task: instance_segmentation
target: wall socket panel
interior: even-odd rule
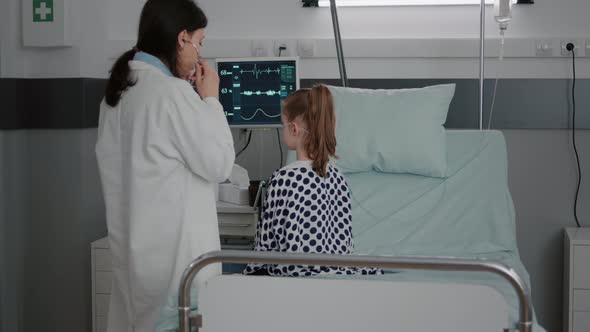
[[[315,43],[316,44],[314,40],[309,39],[305,39],[303,40],[298,40],[297,43],[297,52],[299,56],[304,57],[311,57],[315,56],[316,47]]]
[[[515,40],[508,40],[506,48],[515,57],[528,57],[559,58],[571,57],[572,53],[566,49],[566,45],[571,42],[576,46],[574,50],[576,57],[582,58],[586,57],[590,58],[590,38],[570,37],[551,37],[531,40],[527,40],[527,44],[523,44],[519,41],[520,45],[516,48]],[[251,44],[250,56],[255,57],[278,57],[280,46],[286,47],[280,52],[280,56],[287,57],[298,56],[304,58],[309,58],[318,56],[318,43],[324,47],[319,47],[321,52],[320,57],[326,57],[326,52],[325,41],[321,40],[307,39],[288,39],[276,38],[278,39],[258,39],[250,40]],[[394,52],[387,55],[387,49],[381,48],[373,45],[374,51],[381,57],[398,57],[401,55]],[[348,41],[349,43],[360,42],[364,45],[372,45],[370,41]],[[408,41],[416,43],[420,44],[420,41]],[[417,49],[425,48],[421,46]],[[421,52],[418,50],[414,53]],[[399,44],[399,41],[394,41]]]
[[[541,57],[548,58],[571,57],[572,53],[566,49],[566,45],[570,42],[575,45],[575,53],[576,57],[590,57],[590,38],[570,37],[550,37],[531,40],[527,40],[527,44],[521,44],[525,40],[520,41],[516,40],[508,40],[506,50],[515,57]],[[280,56],[287,57],[299,56],[303,58],[318,57],[318,47],[320,50],[320,57],[326,57],[326,41],[322,40],[306,39],[288,39],[277,38],[275,39],[258,39],[250,40],[251,47],[249,56],[256,57],[275,57],[279,56],[279,50],[282,45],[286,48],[280,52]],[[363,45],[369,45],[379,57],[400,57],[400,54],[393,52],[387,54],[388,49],[378,47],[372,44],[375,41],[355,40],[347,43],[360,43]],[[413,53],[419,53],[424,47],[419,45],[423,42],[415,40],[413,41],[407,41],[418,48]],[[349,57],[361,57],[366,56],[367,52],[363,52],[363,55],[350,55],[349,51]],[[517,48],[515,42],[521,43]],[[396,40],[395,43],[400,44],[400,41]],[[440,52],[444,53],[445,49]]]
[[[296,40],[284,39],[282,40],[274,40],[273,43],[273,56],[277,57],[280,56],[284,57],[287,56],[293,56],[297,55],[296,48],[297,44]],[[280,50],[281,47],[284,47],[284,49]]]
[[[256,40],[251,40],[251,48],[250,55],[253,57],[280,57],[294,56],[298,55],[298,45],[297,40],[293,39],[277,39],[273,40],[263,39]],[[284,49],[279,49],[284,46]]]
[[[580,54],[581,43],[579,41],[571,39],[564,39],[560,41],[560,45],[561,55],[564,56],[571,56],[571,51],[568,51],[566,47],[568,43],[573,43],[575,47],[573,51],[576,56],[579,56]]]
[[[566,49],[566,45],[571,42],[575,45],[574,52],[576,57],[590,57],[590,39],[560,39],[560,55],[563,56],[571,57],[571,52]]]
[[[251,56],[256,57],[266,57],[271,56],[272,43],[268,40],[252,40],[251,43]]]
[[[577,57],[590,57],[590,39],[555,38],[557,39],[537,39],[534,43],[534,51],[536,57],[571,57],[572,53],[566,49],[567,43],[573,43],[575,47],[574,52]]]
[[[541,40],[536,40],[535,43],[535,53],[537,57],[552,57],[554,49],[553,40],[549,39],[543,39]]]

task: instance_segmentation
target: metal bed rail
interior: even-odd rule
[[[183,275],[179,289],[178,307],[179,317],[179,332],[190,332],[191,324],[195,327],[201,327],[202,317],[198,314],[191,316],[190,309],[190,291],[191,285],[197,273],[209,264],[225,262],[240,263],[254,263],[333,266],[346,267],[367,267],[405,269],[411,270],[472,271],[487,272],[496,274],[507,280],[515,290],[519,300],[519,320],[517,324],[512,330],[523,332],[532,332],[532,303],[530,293],[527,286],[519,275],[514,270],[499,262],[481,259],[468,259],[444,257],[399,257],[352,255],[307,254],[272,252],[262,252],[227,250],[206,253],[197,258],[188,266]]]

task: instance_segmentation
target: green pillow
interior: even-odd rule
[[[353,88],[329,87],[334,99],[336,119],[337,158],[334,163],[345,173],[361,172],[372,170],[391,173],[407,173],[435,177],[447,177],[446,142],[444,125],[450,103],[454,95],[455,84],[445,84],[416,89],[378,90]]]

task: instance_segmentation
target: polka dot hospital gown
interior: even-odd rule
[[[269,251],[334,254],[352,254],[353,248],[351,206],[349,188],[343,176],[333,165],[328,165],[327,175],[323,178],[313,171],[310,161],[297,161],[274,172],[269,182],[265,204],[261,219],[257,225],[254,251]],[[341,268],[337,267],[249,264],[244,271],[245,274],[267,274],[273,276],[309,276],[319,274],[380,274],[381,270],[360,268]]]

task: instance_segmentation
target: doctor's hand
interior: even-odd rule
[[[194,85],[198,93],[202,99],[209,97],[219,98],[219,85],[220,81],[217,73],[205,60],[199,61],[196,65],[196,70],[194,80]]]

